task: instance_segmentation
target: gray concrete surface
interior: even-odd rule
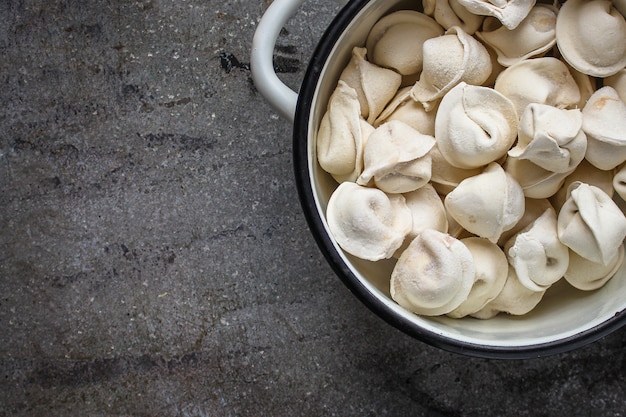
[[[291,167],[291,127],[267,106],[252,84],[247,62],[253,31],[269,1],[159,0],[9,0],[0,2],[0,101],[0,286],[0,416],[624,416],[626,407],[625,360],[626,332],[620,331],[578,351],[541,359],[515,362],[467,358],[432,348],[389,327],[357,301],[330,270],[309,233],[296,196]],[[295,88],[299,84],[315,42],[340,7],[339,0],[310,0],[279,38],[281,77]]]

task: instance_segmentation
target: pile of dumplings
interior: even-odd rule
[[[342,71],[317,132],[316,149],[319,165],[339,183],[328,202],[326,216],[329,230],[339,246],[352,256],[371,261],[397,259],[390,277],[390,293],[394,301],[416,315],[489,318],[501,313],[523,315],[535,308],[550,287],[561,280],[582,291],[596,290],[610,280],[624,260],[625,216],[617,201],[626,200],[626,4],[623,0],[568,0],[561,4],[537,3],[533,0],[423,0],[423,11],[399,10],[384,16],[372,27],[364,46],[354,46],[349,64]]]

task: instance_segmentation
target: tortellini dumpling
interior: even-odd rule
[[[596,263],[609,264],[621,246],[626,235],[626,218],[614,201],[603,191],[599,188],[588,184],[576,182],[571,185],[568,191],[569,196],[560,211],[558,217],[558,235],[561,242],[582,257]]]
[[[569,265],[569,249],[559,239],[557,229],[557,215],[554,209],[549,208],[530,225],[516,234],[505,244],[504,248],[508,261],[513,267],[520,282],[527,288],[533,291],[543,291],[562,278]]]
[[[436,104],[448,91],[461,82],[469,84],[480,85],[490,76],[492,68],[490,56],[486,48],[478,41],[458,27],[452,27],[446,31],[444,35],[439,37],[430,39],[424,42],[423,50],[424,58],[423,69],[418,82],[415,83],[411,91],[411,96],[417,101],[421,101],[428,112],[434,108]]]
[[[588,101],[582,111],[583,118],[582,127],[588,138],[588,144],[585,157],[590,163],[599,168],[605,170],[613,169],[626,160],[626,104],[621,100],[616,91],[613,87],[606,86],[596,91]]]
[[[500,313],[506,313],[512,315],[523,315],[533,310],[542,299],[546,291],[533,291],[524,286],[520,281],[513,267],[509,265],[508,275],[504,286],[498,295],[480,310],[470,315],[473,317],[483,319],[493,318]]]
[[[613,6],[611,0],[568,0],[562,6],[557,17],[556,28],[556,38],[558,47],[563,57],[571,66],[588,75],[600,77],[606,77],[614,74],[626,66],[626,21],[623,15]]]
[[[363,156],[364,164],[362,173],[356,182],[361,185],[374,185],[378,188],[388,193],[404,193],[416,190],[427,183],[431,177],[431,158],[429,154],[430,149],[434,146],[435,140],[432,136],[424,135],[401,121],[391,121],[381,125],[368,137]]]
[[[400,194],[387,194],[378,189],[361,186],[352,182],[343,182],[332,194],[328,203],[326,214],[329,229],[339,246],[347,252],[359,258],[374,261],[390,258],[401,245],[412,227],[412,215],[405,202],[405,198]]]
[[[528,104],[533,103],[547,104],[559,108],[575,108],[580,101],[580,91],[576,82],[565,64],[557,58],[551,57],[528,58],[507,68],[498,75],[494,88],[512,101],[520,118]]]
[[[517,136],[518,124],[518,116],[512,103],[505,96],[490,88],[471,85],[462,82],[456,86],[444,96],[439,106],[439,110],[435,119],[435,135],[440,153],[450,164],[459,168],[469,169],[484,166],[504,156],[513,144]]]
[[[486,239],[477,237],[468,237],[460,240],[469,250],[473,257],[475,268],[475,279],[471,290],[467,298],[455,309],[447,314],[449,317],[458,318],[469,315],[483,308],[486,304],[497,296],[504,286],[508,275],[508,264],[506,256],[500,247]]]
[[[444,29],[448,29],[454,26],[458,26],[468,34],[472,35],[479,29],[481,24],[484,19],[484,16],[470,12],[466,7],[460,4],[459,0],[423,0],[424,13],[434,18]]]
[[[449,213],[462,227],[478,236],[486,238],[493,242],[497,242],[503,232],[513,227],[523,217],[525,201],[523,192],[519,184],[508,174],[504,171],[500,165],[494,162],[488,165],[481,174],[465,179],[452,191],[445,197],[444,204]]]
[[[459,168],[452,165],[442,156],[436,142],[435,146],[431,149],[430,153],[432,164],[431,182],[439,194],[446,195],[455,188],[464,179],[480,174],[483,170],[484,167],[480,167],[468,169]]]
[[[427,229],[432,229],[444,232],[448,230],[448,223],[444,205],[439,195],[431,184],[427,184],[417,190],[404,194],[407,207],[411,210],[413,219],[412,226],[412,230],[407,237],[412,238],[416,237],[423,231]]]
[[[401,75],[390,69],[384,68],[370,62],[366,59],[367,49],[360,47],[355,47],[352,52],[352,56],[350,62],[342,72],[339,79],[356,90],[360,105],[361,115],[371,124],[375,121],[378,116],[383,110],[387,104],[395,95],[401,83]]]
[[[376,127],[383,123],[394,120],[398,120],[407,124],[423,134],[434,136],[435,132],[435,121],[436,111],[426,111],[422,103],[412,99],[410,95],[411,86],[401,88],[395,96],[375,121],[374,126]]]
[[[431,229],[446,233],[449,229],[448,217],[443,202],[437,192],[431,184],[427,184],[414,191],[403,194],[406,204],[410,211],[412,216],[412,228],[406,237],[404,242],[394,256],[399,257],[413,239],[427,229]]]
[[[542,104],[531,103],[526,108],[520,119],[518,140],[516,145],[508,152],[509,156],[528,160],[549,171],[560,173],[573,171],[584,158],[587,147],[587,139],[585,134],[582,130],[582,115],[580,110],[576,109],[568,110]]]
[[[502,247],[515,235],[530,225],[548,209],[554,209],[554,208],[550,201],[545,198],[541,199],[525,198],[525,209],[522,218],[516,223],[514,227],[502,233],[498,241],[498,245]]]
[[[478,38],[495,50],[498,61],[501,65],[508,67],[529,57],[540,56],[552,48],[556,42],[556,36],[555,32],[557,11],[553,6],[542,4],[537,4],[530,11],[528,15],[515,29],[511,30],[504,26],[500,26],[492,30],[488,27],[476,33]]]
[[[390,288],[391,296],[399,305],[414,313],[429,316],[446,314],[458,307],[469,295],[475,279],[475,268],[471,252],[465,245],[455,238],[447,234],[431,229],[427,229],[414,239],[398,260],[391,274]]]
[[[344,180],[353,181],[360,175],[363,165],[363,150],[367,138],[374,128],[364,121],[360,115],[360,109],[356,91],[340,80],[337,86],[330,98],[327,111],[323,116],[317,136],[317,145],[316,149],[318,161],[322,168],[340,182]]]
[[[577,254],[570,249],[569,266],[564,275],[564,279],[571,285],[579,290],[590,291],[600,288],[613,277],[616,272],[622,265],[624,258],[624,246],[620,246],[618,250],[610,260],[605,264],[598,262],[594,262]]]
[[[401,10],[392,13],[380,19],[370,30],[366,43],[369,59],[373,63],[382,67],[393,69],[403,75],[415,74],[422,70],[423,58],[422,48],[425,40],[443,35],[444,29],[434,20],[425,14],[411,10]]]
[[[498,1],[492,0],[459,0],[460,3],[472,12],[481,15],[492,16],[496,18],[509,30],[515,29],[526,17],[535,4],[535,0],[502,0]]]

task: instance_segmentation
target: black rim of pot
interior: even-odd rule
[[[309,176],[308,152],[309,118],[312,110],[313,100],[322,70],[329,55],[341,35],[350,23],[371,0],[352,0],[337,15],[323,34],[311,58],[300,89],[294,121],[293,140],[294,171],[299,198],[309,227],[316,242],[332,269],[354,295],[372,311],[392,326],[417,339],[432,346],[448,351],[470,356],[497,359],[531,359],[570,351],[591,343],[611,333],[626,324],[625,313],[617,314],[610,319],[592,328],[566,338],[539,344],[523,346],[490,346],[469,343],[446,337],[426,330],[396,314],[387,306],[382,303],[365,287],[344,262],[327,234],[320,214],[317,209],[313,190]]]

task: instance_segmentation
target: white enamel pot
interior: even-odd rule
[[[470,318],[424,317],[410,313],[392,300],[389,291],[389,278],[395,261],[370,262],[357,259],[344,252],[331,237],[325,218],[325,209],[330,196],[338,184],[318,166],[315,154],[316,132],[340,73],[347,63],[353,47],[364,45],[369,30],[378,19],[395,10],[415,8],[416,0],[352,0],[339,12],[322,37],[312,57],[298,94],[283,84],[274,71],[272,62],[274,45],[282,27],[297,10],[304,0],[274,0],[260,21],[252,45],[251,68],[254,81],[259,91],[277,111],[294,124],[293,145],[295,176],[300,200],[311,231],[325,257],[337,275],[358,298],[376,314],[393,326],[423,342],[450,351],[476,357],[518,359],[539,357],[569,351],[591,343],[622,327],[626,322],[626,267],[622,267],[610,281],[599,290],[588,292],[576,290],[565,283],[551,288],[533,311],[523,316],[511,316],[503,314],[488,320]]]

